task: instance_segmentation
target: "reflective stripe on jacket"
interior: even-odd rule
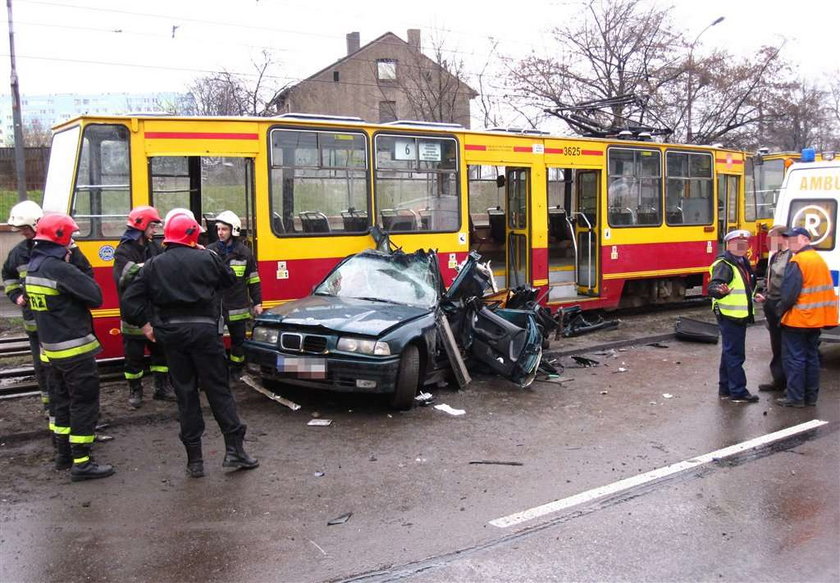
[[[814,249],[807,249],[794,255],[789,261],[798,266],[802,276],[802,288],[793,307],[786,311],[782,318],[781,323],[786,326],[798,328],[820,328],[838,325],[838,297],[835,292],[830,272],[823,258]]]
[[[735,265],[731,263],[721,256],[709,267],[709,273],[712,274],[716,265],[721,262],[725,263],[731,268],[733,275],[731,281],[727,283],[730,293],[719,299],[712,298],[712,306],[714,310],[722,315],[730,318],[741,319],[750,317],[750,302],[747,296],[747,285],[743,278],[741,270]]]

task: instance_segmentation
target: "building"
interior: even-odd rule
[[[108,93],[104,94],[71,94],[25,95],[21,97],[21,110],[24,132],[33,128],[46,132],[55,125],[82,114],[115,114],[122,113],[159,111],[181,101],[184,96],[178,93],[151,93],[145,94]],[[3,95],[0,99],[0,145],[14,145],[14,132],[11,95]]]
[[[470,100],[477,96],[476,92],[452,74],[422,53],[420,29],[408,29],[407,42],[390,31],[361,47],[358,31],[346,34],[348,55],[282,92],[279,98],[280,112],[308,113],[358,117],[371,122],[389,122],[399,119],[455,123],[470,128]]]

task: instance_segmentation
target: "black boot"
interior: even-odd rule
[[[201,441],[194,443],[190,443],[184,444],[187,452],[188,460],[186,472],[189,477],[196,478],[205,477],[203,462],[202,449]]]
[[[168,373],[159,372],[155,372],[154,375],[155,390],[153,394],[153,399],[173,402],[178,400],[169,381],[169,377]]]
[[[243,440],[245,432],[244,425],[237,433],[224,435],[226,450],[222,467],[248,469],[253,469],[259,467],[259,461],[249,456],[245,451],[243,445]]]
[[[73,464],[73,459],[68,435],[54,435],[55,457],[54,461],[56,470],[64,471],[71,468]]]
[[[82,444],[73,444],[72,448],[73,464],[71,470],[71,481],[80,481],[96,479],[108,477],[114,474],[115,470],[111,465],[105,464],[98,464],[90,458],[90,446]]]
[[[136,409],[140,408],[142,402],[143,392],[142,379],[131,379],[128,381],[129,387],[129,396],[128,403],[129,407]]]

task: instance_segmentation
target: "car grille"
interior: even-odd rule
[[[292,351],[314,353],[322,353],[326,351],[327,345],[327,338],[323,336],[295,333],[282,333],[280,341],[280,345],[282,349]]]

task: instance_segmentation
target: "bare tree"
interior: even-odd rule
[[[253,73],[247,75],[234,73],[225,70],[196,79],[188,88],[189,98],[183,103],[172,105],[186,109],[188,113],[205,116],[234,115],[271,116],[277,113],[279,96],[286,86],[277,82],[278,77],[270,72],[278,65],[268,51],[263,51],[260,59],[251,62]]]
[[[25,147],[50,147],[52,136],[51,128],[45,126],[41,120],[37,119],[33,119],[24,129],[23,133],[24,137],[24,143]]]

